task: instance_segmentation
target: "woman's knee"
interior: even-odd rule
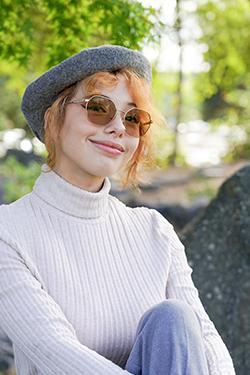
[[[172,323],[185,324],[186,326],[191,325],[197,328],[198,320],[192,308],[188,304],[183,301],[175,299],[167,299],[158,304],[153,306],[148,310],[144,313],[141,319],[140,324],[144,325],[146,321],[150,321],[154,324],[164,324],[165,321],[167,324]]]

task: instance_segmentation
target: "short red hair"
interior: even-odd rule
[[[86,95],[91,95],[95,93],[101,93],[101,88],[107,87],[111,88],[116,86],[119,78],[118,74],[124,76],[127,82],[129,90],[133,100],[137,107],[145,110],[150,113],[154,122],[154,113],[158,114],[152,106],[152,102],[150,86],[147,81],[140,77],[134,72],[128,69],[121,69],[114,72],[97,72],[63,90],[58,97],[45,113],[45,121],[44,128],[45,134],[44,141],[48,154],[46,162],[51,169],[55,166],[56,160],[56,154],[54,141],[58,136],[64,122],[65,108],[65,102],[73,97],[79,85],[83,85]],[[139,144],[134,154],[122,171],[121,183],[123,187],[131,186],[138,189],[139,177],[139,169],[143,166],[148,166],[152,167],[154,164],[152,134],[151,127],[144,136],[140,137]]]

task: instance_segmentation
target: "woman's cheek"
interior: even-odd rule
[[[127,161],[131,160],[135,152],[136,152],[137,146],[132,147],[134,148],[130,148],[127,154],[127,158],[126,156]]]

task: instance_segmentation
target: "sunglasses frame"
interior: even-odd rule
[[[110,100],[114,106],[116,111],[114,114],[114,116],[109,120],[111,121],[114,119],[117,114],[117,112],[121,112],[124,113],[123,124],[126,116],[128,112],[134,109],[139,110],[140,110],[147,113],[150,119],[150,121],[140,125],[140,129],[144,128],[143,127],[148,125],[148,127],[146,131],[141,136],[141,134],[137,137],[138,136],[133,136],[137,138],[138,138],[145,135],[149,129],[151,124],[152,124],[152,120],[150,114],[146,111],[137,107],[133,107],[128,110],[129,111],[124,111],[117,109],[117,108],[114,102],[109,97],[99,94],[95,94],[88,98],[83,98],[79,100],[74,100],[67,102],[66,103],[67,98],[66,97],[64,103],[67,104],[81,104],[85,105],[82,107],[87,110],[88,108],[88,104],[92,98],[93,99],[95,97],[99,97]],[[97,124],[95,125],[99,125],[101,124]],[[106,126],[108,124],[107,122]]]

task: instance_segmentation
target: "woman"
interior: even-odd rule
[[[13,343],[17,373],[21,375],[70,375],[125,374],[172,375],[235,374],[231,358],[220,336],[204,310],[191,277],[192,270],[188,265],[184,249],[171,224],[157,211],[146,207],[130,208],[108,193],[111,187],[109,176],[122,171],[124,185],[136,185],[138,169],[147,156],[151,141],[151,105],[150,92],[151,70],[149,63],[141,53],[119,46],[107,45],[84,50],[57,65],[30,84],[24,94],[22,108],[29,125],[36,136],[47,146],[48,158],[31,192],[9,205],[2,205],[0,209],[0,318],[2,327]]]

